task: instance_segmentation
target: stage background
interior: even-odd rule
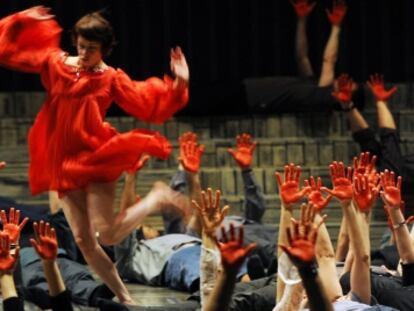
[[[122,68],[135,79],[143,79],[153,75],[160,76],[169,71],[169,48],[180,44],[186,54],[191,73],[191,99],[189,105],[180,115],[208,114],[208,104],[224,98],[237,89],[242,79],[247,77],[297,74],[294,59],[294,38],[296,19],[294,11],[288,0],[120,0],[116,1],[102,0],[43,1],[5,0],[0,5],[0,17],[32,6],[42,4],[51,7],[60,25],[65,29],[62,39],[62,48],[72,53],[76,52],[70,41],[69,30],[79,17],[94,10],[105,8],[109,11],[109,19],[115,28],[118,44],[113,53],[107,60],[110,65]],[[413,58],[414,54],[414,0],[347,0],[349,10],[344,22],[341,37],[337,73],[347,72],[358,81],[365,81],[370,73],[379,72],[384,74],[388,82],[408,82],[414,78]],[[331,6],[331,1],[319,0],[308,22],[309,54],[316,74],[320,71],[323,50],[330,31],[330,25],[326,17],[325,8]],[[12,72],[0,68],[0,92],[41,91],[42,87],[37,76]],[[109,115],[122,115],[122,110],[112,107]]]

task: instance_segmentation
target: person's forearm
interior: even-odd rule
[[[319,86],[324,87],[330,85],[334,82],[334,74],[335,74],[334,70],[337,59],[338,52],[339,46],[339,41],[340,27],[333,25],[331,31],[329,38],[325,47],[323,58],[323,63],[319,82]]]
[[[9,274],[5,274],[1,276],[0,275],[1,291],[3,300],[13,297],[18,297],[14,282],[13,275]]]
[[[325,289],[329,301],[333,301],[337,298],[343,295],[341,287],[336,274],[336,263],[334,250],[328,231],[324,222],[319,229],[315,251],[316,251],[316,256],[319,267],[319,275],[320,281],[322,285]],[[315,223],[320,223],[322,220],[322,218],[318,213],[315,218]]]
[[[201,204],[201,185],[199,177],[199,174],[197,173],[186,172],[187,178],[190,194],[190,199],[195,201],[199,204]],[[200,215],[197,209],[193,209],[193,213],[189,221],[188,226],[192,231],[197,233],[200,237],[202,233],[202,225],[200,217]]]
[[[296,60],[299,72],[301,76],[306,77],[313,75],[308,53],[308,47],[306,30],[306,26],[307,18],[305,17],[299,17],[297,21],[296,33],[295,44],[295,48]]]
[[[299,269],[299,273],[302,279],[302,283],[304,287],[307,294],[308,299],[310,308],[311,311],[332,311],[333,307],[330,301],[320,280],[317,272],[315,267],[311,266],[307,266]]]
[[[256,180],[255,175],[251,168],[247,168],[242,170],[242,176],[244,187],[244,193],[246,202],[245,207],[245,218],[251,220],[261,223],[261,220],[265,211],[266,207],[265,199],[262,191],[258,185]]]
[[[349,122],[351,132],[354,133],[360,131],[369,127],[369,126],[365,119],[356,107],[347,112],[345,112],[345,114]]]
[[[410,234],[406,225],[404,217],[399,208],[393,208],[389,210],[389,215],[391,219],[392,225],[396,226],[394,230],[395,242],[401,259],[404,264],[410,263],[414,263],[414,248],[411,242],[410,238]]]
[[[48,284],[50,296],[54,297],[63,292],[66,290],[60,271],[58,266],[56,260],[51,261],[47,260],[42,260],[43,267],[46,279]]]
[[[288,245],[288,241],[286,231],[287,228],[289,228],[292,215],[292,214],[291,210],[284,207],[283,203],[281,203],[280,220],[279,227],[278,240],[278,244],[276,245]],[[277,302],[279,302],[282,298],[285,287],[284,283],[278,275],[277,280],[277,284],[276,288],[277,292],[276,291]],[[278,258],[282,255],[282,250],[277,246],[277,256]]]
[[[358,212],[351,202],[347,203],[341,203],[343,212],[348,228],[348,232],[350,239],[350,243],[354,253],[354,256],[364,260],[368,258],[369,261],[369,251],[368,246],[366,242],[367,237],[364,236],[365,231],[363,228],[366,224],[365,220],[361,217],[364,217]]]
[[[377,107],[378,123],[379,128],[385,128],[396,129],[396,125],[394,119],[394,118],[388,107],[387,103],[383,101],[377,101],[376,104]]]
[[[224,311],[228,308],[231,298],[235,285],[236,278],[237,272],[223,270],[219,275],[216,281],[214,288],[209,297],[206,306],[204,310],[207,311]]]
[[[339,230],[337,245],[336,250],[335,257],[337,261],[344,261],[347,255],[349,247],[349,238],[347,230],[345,218],[343,217],[341,222],[340,231]]]

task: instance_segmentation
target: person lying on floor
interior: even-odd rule
[[[255,177],[253,169],[254,152],[257,144],[254,142],[249,134],[244,133],[236,137],[236,149],[229,148],[228,151],[232,158],[240,169],[244,188],[244,216],[227,215],[224,219],[223,223],[228,233],[230,223],[232,223],[237,227],[244,225],[246,234],[245,235],[246,243],[257,242],[257,246],[250,256],[248,262],[249,274],[252,279],[263,277],[266,271],[269,275],[277,271],[275,252],[276,247],[274,238],[277,234],[275,226],[262,223],[262,219],[266,209],[265,199],[261,189]],[[191,132],[186,132],[179,138],[180,146],[180,154],[179,158],[180,164],[177,172],[172,179],[170,185],[173,189],[182,193],[186,193],[188,188],[188,194],[190,198],[197,200],[201,189],[200,176],[200,165],[204,148],[203,144],[199,146],[196,134]],[[188,223],[185,222],[179,214],[164,212],[162,214],[165,228],[167,233],[188,233],[200,237],[201,235],[201,223],[197,210],[193,210],[193,214]],[[220,229],[217,234],[221,234]]]

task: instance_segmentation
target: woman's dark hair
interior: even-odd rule
[[[109,56],[115,43],[116,43],[112,27],[108,20],[104,18],[101,11],[97,11],[86,15],[79,19],[71,31],[72,41],[75,46],[79,35],[90,41],[99,42],[101,45],[101,51],[103,56],[105,57]]]

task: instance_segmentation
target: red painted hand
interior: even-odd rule
[[[320,177],[317,178],[317,182],[315,182],[315,180],[313,176],[310,177],[310,182],[306,179],[305,182],[306,187],[310,187],[311,191],[310,192],[307,196],[309,201],[309,203],[313,205],[317,211],[320,211],[324,209],[329,203],[332,198],[332,195],[328,195],[325,199],[323,196],[321,190],[322,182]]]
[[[221,253],[223,269],[227,270],[238,271],[244,260],[249,254],[256,246],[256,243],[252,243],[246,246],[243,246],[244,235],[244,231],[243,226],[240,226],[239,231],[239,236],[240,237],[236,238],[235,229],[233,224],[230,224],[230,237],[228,238],[225,231],[224,227],[221,228],[222,232],[222,238],[223,242],[219,242],[215,239],[216,242]]]
[[[200,215],[204,231],[209,235],[213,235],[216,229],[222,222],[228,211],[230,207],[227,205],[220,209],[220,196],[221,194],[219,190],[216,191],[216,197],[213,201],[212,193],[212,189],[208,187],[207,192],[203,191],[201,193],[201,199],[200,206],[194,199],[192,202],[193,206],[197,209]]]
[[[358,174],[354,177],[353,190],[353,198],[356,205],[362,212],[369,212],[373,206],[374,206],[379,194],[380,186],[378,185],[372,185],[369,183],[369,179],[367,174],[364,175]]]
[[[301,173],[301,166],[296,166],[292,163],[285,166],[285,177],[283,183],[281,177],[278,172],[275,173],[280,194],[283,205],[287,208],[298,201],[302,199],[305,195],[311,191],[310,187],[304,187],[301,191],[299,188],[299,181]]]
[[[204,145],[199,145],[193,141],[189,141],[180,145],[180,155],[179,160],[182,165],[186,171],[193,173],[197,173],[198,172],[200,167],[201,157],[204,152]]]
[[[337,80],[337,87],[335,91],[330,94],[339,102],[343,104],[349,104],[352,100],[352,92],[353,80],[346,74],[341,74]]]
[[[315,224],[314,222],[316,211],[314,207],[310,204],[303,204],[301,207],[301,220],[298,222],[292,218],[292,231],[287,227],[287,237],[290,246],[279,245],[282,249],[289,257],[294,264],[299,268],[310,264],[315,261],[315,248],[318,230],[323,223],[327,215],[324,216],[319,224]]]
[[[325,9],[329,20],[331,24],[336,26],[340,26],[345,16],[347,11],[347,7],[344,0],[334,0],[332,11],[329,11],[329,9]]]
[[[385,204],[390,207],[399,208],[401,205],[401,188],[402,180],[401,176],[399,176],[396,184],[395,179],[395,173],[391,171],[385,170],[381,175],[381,186],[383,190],[381,192],[381,196]]]
[[[290,1],[294,8],[297,16],[300,17],[305,17],[309,15],[312,11],[316,3],[309,3],[309,0],[292,0]]]
[[[13,271],[15,267],[19,254],[19,247],[16,247],[14,256],[13,257],[10,253],[10,239],[7,233],[0,233],[0,274],[12,274]]]
[[[347,169],[347,173],[345,176],[345,168],[343,162],[339,162],[334,161],[330,166],[330,173],[332,179],[333,189],[331,190],[325,187],[320,188],[323,191],[325,191],[339,199],[342,202],[347,202],[351,201],[353,196],[352,181],[352,170],[349,166]]]
[[[366,82],[377,101],[388,101],[389,98],[397,91],[397,87],[393,86],[389,91],[385,90],[383,75],[375,74],[370,76],[370,79]]]
[[[30,239],[31,244],[41,258],[45,260],[52,260],[56,259],[58,251],[58,244],[55,229],[51,228],[49,223],[44,223],[44,221],[40,221],[39,226],[35,221],[33,225],[35,235],[35,239]]]
[[[3,225],[3,232],[7,234],[9,236],[10,242],[10,243],[14,244],[18,244],[20,233],[23,228],[28,221],[27,217],[23,219],[23,220],[19,225],[20,215],[20,211],[13,208],[10,208],[9,215],[9,220],[7,220],[7,216],[5,211],[1,209],[1,218]]]
[[[354,173],[357,174],[363,174],[361,175],[367,174],[371,174],[373,170],[374,171],[376,170],[375,165],[377,157],[375,155],[371,157],[369,152],[362,152],[359,157],[354,157],[353,161],[354,165]]]
[[[0,163],[0,170],[6,167],[6,162],[2,161]]]
[[[198,142],[198,138],[196,134],[193,132],[190,131],[186,132],[179,137],[179,142],[180,148],[182,144],[192,141],[191,142],[197,143]]]
[[[241,169],[247,169],[251,167],[253,156],[253,154],[257,144],[251,140],[251,136],[249,134],[243,133],[242,135],[238,135],[236,139],[237,141],[236,150],[229,148],[228,151],[232,156]]]

